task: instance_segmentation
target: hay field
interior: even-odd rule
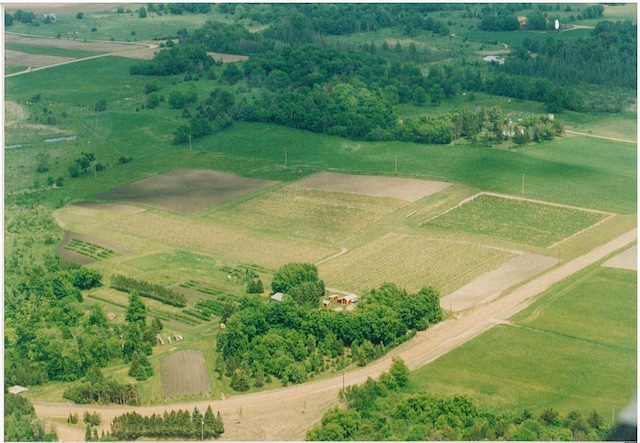
[[[532,201],[487,194],[480,194],[476,198],[463,202],[459,206],[424,223],[425,227],[434,228],[442,230],[474,234],[503,239],[534,246],[549,247],[582,231],[612,215],[605,213],[555,205]]]
[[[212,219],[230,226],[242,226],[254,230],[279,236],[293,237],[325,243],[336,244],[386,215],[406,205],[406,201],[388,197],[371,197],[364,195],[308,190],[304,190],[297,186],[290,185],[262,195],[221,212],[216,211],[211,214]]]
[[[97,199],[125,202],[137,205],[149,206],[183,214],[190,213],[207,208],[223,201],[233,199],[261,189],[275,185],[276,181],[260,180],[209,170],[200,170],[179,168],[172,171],[147,178],[98,195]]]
[[[291,184],[292,187],[304,189],[346,193],[376,197],[388,197],[413,202],[430,195],[441,191],[449,187],[451,183],[424,180],[382,176],[353,175],[323,172]]]
[[[389,233],[365,245],[319,265],[319,271],[327,286],[360,293],[380,285],[385,282],[393,282],[409,291],[416,291],[425,286],[433,286],[445,295],[465,285],[481,275],[494,269],[516,256],[513,252],[467,243],[442,240],[417,236]]]
[[[200,351],[187,350],[175,353],[163,358],[161,362],[161,374],[163,389],[165,397],[176,397],[192,395],[203,395],[208,396],[210,391],[210,382],[203,353]]]

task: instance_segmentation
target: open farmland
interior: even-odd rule
[[[608,418],[630,399],[637,386],[637,315],[636,310],[637,274],[632,271],[604,268],[597,264],[551,287],[536,302],[504,324],[498,326],[415,372],[411,377],[418,387],[443,392],[467,393],[483,404],[502,411],[521,411],[526,408],[536,415],[553,405],[563,416],[575,409],[585,416],[594,410]]]
[[[187,350],[174,353],[163,358],[161,362],[161,374],[164,393],[165,397],[177,397],[191,395],[208,395],[210,388],[209,378],[204,357],[201,351],[189,351]]]
[[[496,268],[515,256],[514,252],[467,243],[392,233],[388,233],[380,238],[319,265],[319,271],[328,286],[356,292],[362,292],[378,286],[385,282],[393,282],[409,291],[416,291],[425,286],[432,286],[440,291],[443,295],[452,292],[483,274]]]
[[[305,190],[292,186],[288,186],[241,203],[232,208],[221,211],[212,211],[211,218],[217,222],[237,226],[244,226],[257,231],[321,242],[338,243],[348,236],[353,234],[384,216],[406,205],[405,201],[395,198],[372,197],[353,194]]]
[[[449,187],[450,183],[395,177],[354,175],[323,172],[296,182],[289,186],[304,189],[345,193],[378,197],[388,197],[413,202],[427,196],[441,191]]]
[[[548,247],[598,223],[611,215],[605,213],[555,205],[494,195],[481,194],[436,217],[425,222],[424,226],[443,230],[474,234],[504,239],[535,246]]]
[[[99,195],[95,198],[103,200],[113,200],[153,207],[179,213],[191,213],[214,205],[220,202],[239,197],[276,184],[278,182],[273,181],[252,179],[210,170],[177,169],[167,173],[144,179]]]

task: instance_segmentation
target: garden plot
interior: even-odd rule
[[[423,226],[442,230],[473,234],[502,239],[539,247],[549,247],[583,231],[613,215],[607,213],[535,201],[482,193],[450,210],[425,222]]]
[[[62,243],[58,247],[56,252],[62,260],[83,265],[95,262],[96,260],[107,259],[115,255],[120,255],[129,254],[131,251],[117,244],[99,238],[83,235],[70,231],[65,230],[65,237]]]
[[[450,183],[405,178],[378,176],[352,175],[322,172],[290,185],[292,187],[304,189],[346,193],[379,197],[389,197],[411,202],[417,201],[426,196],[439,192],[448,187]]]
[[[211,170],[175,169],[175,170],[138,181],[96,196],[97,199],[118,201],[147,206],[183,214],[192,213],[214,205],[218,203],[245,195],[274,185],[279,182],[247,178]]]
[[[187,350],[189,351],[180,351],[163,358],[161,362],[161,374],[163,389],[165,397],[200,395],[208,396],[210,392],[210,382],[206,367],[204,356],[201,351]]]
[[[457,312],[489,302],[499,296],[503,291],[544,271],[558,263],[558,259],[537,254],[524,253],[510,260],[501,266],[479,277],[457,290],[441,298],[440,303],[443,309]]]
[[[415,292],[425,286],[431,286],[439,290],[442,295],[448,294],[467,284],[482,275],[499,267],[517,255],[513,252],[469,243],[428,238],[424,237],[389,233],[369,243],[337,257],[318,266],[321,277],[329,287],[361,293],[387,282],[392,282],[410,292]]]

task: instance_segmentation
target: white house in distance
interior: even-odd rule
[[[280,292],[277,292],[270,297],[271,302],[282,302],[283,300],[284,294]]]

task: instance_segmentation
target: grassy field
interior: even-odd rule
[[[575,234],[606,218],[607,214],[586,211],[570,208],[550,205],[489,195],[482,195],[426,222],[426,227],[458,232],[475,234],[500,238],[536,246],[550,246]]]
[[[425,286],[433,286],[445,295],[471,281],[475,278],[499,266],[516,255],[509,252],[461,242],[455,242],[390,233],[363,246],[320,265],[319,271],[327,286],[360,293],[380,285],[385,282],[393,282],[409,291],[417,291]]]
[[[289,236],[316,241],[321,243],[338,244],[351,235],[384,216],[404,206],[407,202],[397,199],[365,196],[350,194],[305,190],[298,190],[288,187],[284,187],[274,192],[266,193],[254,199],[241,203],[234,207],[223,211],[217,210],[210,211],[210,216],[213,221],[231,226],[244,226],[259,232],[270,233],[279,236]]]
[[[564,415],[575,409],[586,415],[594,409],[604,417],[611,417],[612,410],[618,411],[627,404],[636,389],[637,353],[636,272],[604,268],[594,266],[554,286],[526,310],[512,318],[513,325],[498,326],[412,374],[413,387],[448,392],[466,392],[481,404],[503,411],[521,411],[527,408],[536,415],[551,406]]]

